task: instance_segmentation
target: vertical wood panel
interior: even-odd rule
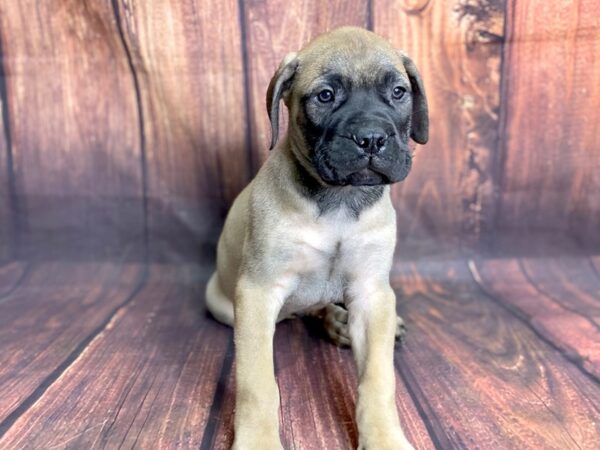
[[[11,173],[10,134],[7,121],[8,111],[6,100],[6,83],[4,67],[4,60],[5,56],[1,38],[0,41],[0,262],[9,259],[14,253],[14,213],[11,209],[10,190],[11,192],[10,181]]]
[[[350,1],[332,0],[325,1],[307,0],[289,3],[281,0],[246,0],[244,10],[248,58],[248,79],[250,95],[250,105],[251,135],[254,167],[255,171],[267,157],[270,138],[270,128],[265,107],[265,99],[268,83],[282,59],[287,53],[298,50],[315,36],[342,25],[368,26],[369,5],[367,0],[354,0]]]
[[[7,260],[10,256],[12,252],[12,224],[13,214],[10,207],[8,153],[7,142],[5,138],[4,129],[3,117],[0,113],[0,262]],[[4,98],[0,98],[0,102],[4,102]],[[4,82],[0,78],[0,83]],[[0,77],[2,77],[1,71]]]
[[[579,0],[570,2],[511,2],[507,17],[511,44],[508,48],[505,67],[507,112],[506,149],[501,209],[499,225],[506,228],[537,229],[569,231],[581,240],[599,243],[600,213],[600,118],[600,3],[591,1]]]
[[[6,87],[17,195],[23,214],[22,239],[24,256],[43,252],[47,255],[70,254],[80,257],[91,251],[94,255],[123,251],[124,247],[139,246],[142,217],[140,202],[140,148],[135,99],[130,76],[109,3],[75,0],[53,2],[1,0],[0,15]]]
[[[190,255],[198,252],[198,244],[214,233],[226,206],[248,181],[247,150],[245,141],[247,122],[244,103],[245,95],[238,6],[236,1],[208,2],[194,0],[118,1],[119,15],[139,82],[139,93],[143,108],[145,147],[147,161],[149,222],[151,250],[154,255],[167,257],[175,251]],[[176,241],[165,246],[165,237]]]
[[[419,237],[444,237],[454,239],[464,236],[475,242],[490,227],[494,205],[494,180],[491,174],[498,127],[501,50],[504,2],[500,0],[482,0],[467,2],[458,0],[418,1],[396,0],[373,0],[374,31],[390,39],[395,46],[405,51],[413,58],[424,79],[430,107],[430,141],[426,146],[417,149],[414,168],[406,181],[395,187],[395,203],[399,212],[399,230],[401,244]]]

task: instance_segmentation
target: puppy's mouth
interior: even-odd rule
[[[377,171],[373,166],[371,162],[364,168],[360,170],[350,174],[346,179],[346,184],[355,185],[353,186],[373,185],[390,184],[391,182],[388,176],[383,173]]]
[[[337,168],[327,162],[323,163],[322,170],[318,170],[320,178],[327,184],[335,186],[344,186],[348,185],[357,186],[369,186],[384,185],[402,181],[408,176],[412,166],[412,155],[407,151],[402,151],[400,155],[399,160],[392,164],[378,157],[362,157],[357,161],[355,161],[352,168],[347,167]]]

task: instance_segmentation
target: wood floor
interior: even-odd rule
[[[231,330],[207,317],[203,305],[203,288],[211,269],[210,264],[164,264],[60,262],[49,261],[32,263],[12,262],[0,266],[0,449],[178,448],[225,449],[232,443],[234,349]],[[519,257],[427,258],[397,262],[391,278],[398,295],[398,310],[409,326],[406,342],[396,350],[397,400],[405,433],[417,449],[600,449],[600,256],[558,255],[554,257]],[[350,350],[338,348],[323,339],[315,325],[296,320],[280,323],[275,338],[277,376],[281,394],[281,436],[286,449],[352,449],[357,443],[354,415],[356,376]]]

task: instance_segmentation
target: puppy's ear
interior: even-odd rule
[[[268,113],[271,125],[272,137],[270,149],[273,149],[278,140],[279,128],[279,107],[281,99],[290,87],[298,65],[297,53],[289,53],[283,60],[271,80],[267,90],[266,103]]]
[[[413,97],[411,127],[411,133],[410,137],[419,144],[425,144],[428,140],[428,106],[425,92],[421,77],[413,61],[406,54],[400,53],[403,64],[410,80]]]

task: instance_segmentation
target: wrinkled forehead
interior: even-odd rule
[[[295,87],[302,91],[309,90],[315,81],[332,74],[350,80],[357,85],[373,85],[385,75],[394,72],[401,76],[407,77],[400,55],[389,43],[378,37],[345,35],[341,36],[329,37],[329,39],[313,41],[298,54],[299,65],[294,82]]]

